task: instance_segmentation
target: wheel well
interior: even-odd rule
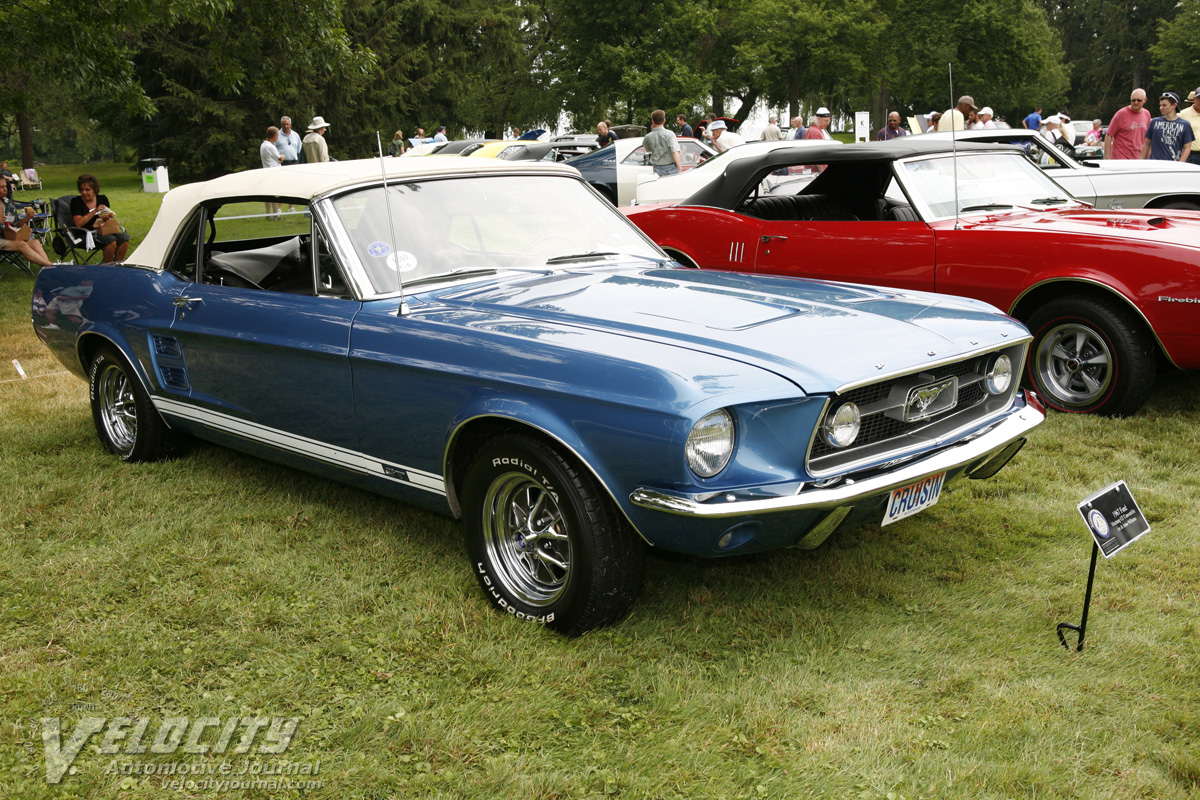
[[[133,364],[127,353],[111,339],[99,333],[91,333],[81,336],[77,344],[77,352],[85,377],[90,376],[90,366],[95,357],[98,350],[107,345],[115,349],[120,357],[130,368],[130,373],[141,385],[148,396],[152,396],[151,387],[141,373],[137,366]]]
[[[1194,195],[1174,195],[1168,196],[1156,197],[1146,204],[1145,208],[1163,208],[1167,205],[1174,203],[1186,203],[1200,210],[1200,196]]]
[[[561,442],[539,429],[515,420],[498,417],[480,417],[467,422],[456,431],[446,454],[445,465],[447,500],[455,517],[462,517],[460,495],[461,489],[464,484],[471,457],[489,440],[505,434],[520,433],[562,450],[565,457],[575,458],[574,453]],[[581,463],[582,467],[590,472],[590,467]]]
[[[1010,315],[1026,324],[1036,309],[1051,301],[1063,297],[1081,298],[1086,297],[1114,300],[1129,310],[1135,322],[1154,343],[1160,362],[1169,365],[1170,361],[1156,335],[1141,311],[1122,294],[1104,285],[1075,280],[1060,280],[1045,283],[1031,290],[1020,298],[1009,311]]]
[[[89,334],[81,337],[77,345],[77,354],[79,358],[85,374],[89,371],[91,363],[95,356],[98,349],[107,344],[112,344],[111,340],[98,334]]]
[[[685,267],[697,269],[698,265],[695,261],[685,254],[677,249],[672,247],[664,247],[661,249]]]

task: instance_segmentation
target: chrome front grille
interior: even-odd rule
[[[822,419],[847,401],[855,402],[862,416],[859,434],[851,446],[839,448],[825,440],[819,425],[809,450],[808,471],[814,478],[867,466],[918,452],[961,429],[978,424],[1008,408],[1018,387],[1027,344],[1021,343],[904,375],[890,377],[877,383],[857,387],[830,399],[826,406]],[[984,386],[988,361],[999,352],[1011,358],[1014,372],[1012,386],[1002,395],[991,395]],[[953,387],[953,397],[935,390],[942,384]],[[927,412],[920,411],[921,402],[930,399]],[[912,400],[919,393],[922,400]]]

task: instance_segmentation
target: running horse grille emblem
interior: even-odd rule
[[[923,385],[910,390],[905,405],[905,421],[910,422],[920,420],[951,409],[957,405],[957,378],[952,377],[935,383]]]

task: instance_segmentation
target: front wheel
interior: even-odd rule
[[[176,437],[163,421],[130,366],[114,347],[106,346],[99,349],[91,363],[89,373],[90,397],[94,422],[100,440],[110,452],[129,462],[156,461],[172,453]]]
[[[1123,306],[1115,301],[1099,298],[1064,298],[1049,302],[1034,313],[1027,324],[1035,336],[1028,362],[1028,379],[1049,406],[1061,411],[1077,413],[1096,413],[1108,416],[1125,416],[1135,413],[1147,400],[1152,390],[1155,373],[1154,345],[1141,322]]]
[[[464,525],[474,573],[492,605],[519,619],[545,624],[572,637],[623,618],[638,594],[644,569],[644,550],[641,542],[587,471],[570,462],[551,446],[522,434],[507,434],[488,443],[475,455],[464,484]]]

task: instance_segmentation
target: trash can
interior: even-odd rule
[[[137,168],[141,176],[142,184],[142,191],[147,192],[164,193],[169,190],[168,172],[165,158],[146,158],[138,161]]]

